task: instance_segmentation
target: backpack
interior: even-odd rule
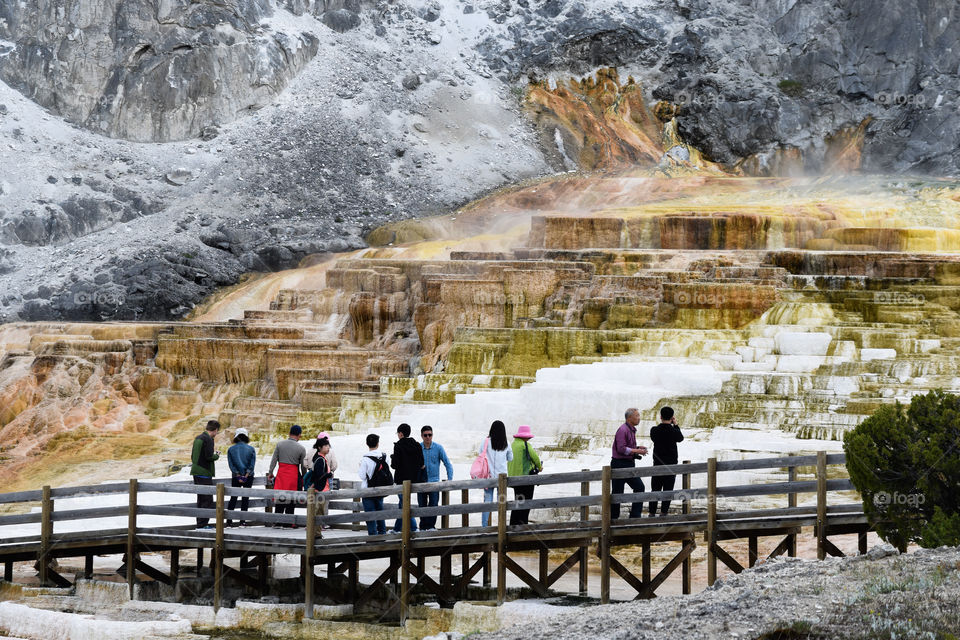
[[[303,490],[307,491],[311,485],[312,487],[313,481],[313,469],[309,469],[303,477]]]
[[[386,463],[386,455],[382,454],[378,459],[372,456],[365,456],[375,462],[375,468],[367,482],[368,487],[372,488],[374,487],[389,486],[394,484],[393,478],[389,469]]]
[[[470,473],[471,479],[487,479],[491,477],[489,462],[487,456],[487,448],[489,444],[489,438],[487,438],[484,443],[482,451],[480,453],[471,465]]]

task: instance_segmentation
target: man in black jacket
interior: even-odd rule
[[[394,446],[394,452],[391,457],[391,466],[394,470],[394,480],[397,485],[401,485],[406,480],[416,483],[420,480],[421,473],[425,468],[422,446],[415,439],[410,437],[411,431],[411,426],[403,422],[397,429],[398,439]],[[394,528],[394,532],[402,532],[402,518],[397,518]],[[411,531],[417,531],[416,520],[411,517]],[[398,497],[401,510],[403,508],[402,493]]]
[[[650,437],[654,444],[653,449],[653,465],[676,465],[678,461],[677,443],[683,440],[683,436],[678,425],[672,407],[665,406],[660,411],[661,423],[651,428]],[[661,475],[651,477],[651,491],[672,491],[675,485],[676,475]],[[649,514],[652,518],[657,515],[657,500],[649,501]],[[661,501],[661,515],[667,515],[671,500]]]

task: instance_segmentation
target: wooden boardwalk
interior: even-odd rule
[[[4,580],[13,580],[13,562],[34,561],[42,585],[70,586],[71,582],[50,566],[57,558],[86,558],[82,577],[92,575],[94,555],[122,554],[131,596],[141,575],[173,586],[180,579],[180,551],[197,550],[198,575],[205,549],[212,552],[214,608],[222,605],[224,583],[231,580],[260,595],[268,595],[268,576],[273,555],[300,555],[306,617],[312,617],[317,582],[316,565],[328,565],[328,575],[343,573],[348,586],[342,598],[359,611],[386,592],[400,619],[406,619],[411,600],[411,578],[445,607],[464,597],[472,580],[492,587],[494,569],[497,601],[505,600],[508,571],[540,597],[548,597],[561,576],[577,567],[579,592],[587,594],[589,554],[599,556],[601,602],[610,602],[610,580],[616,575],[635,590],[638,598],[650,598],[674,571],[681,571],[683,593],[692,592],[692,553],[699,541],[706,545],[708,585],[716,581],[718,561],[737,573],[759,561],[758,538],[774,537],[780,540],[769,557],[797,554],[797,538],[803,527],[814,527],[818,558],[844,555],[829,539],[830,535],[857,534],[860,553],[865,552],[869,526],[860,503],[828,504],[828,493],[854,490],[848,479],[828,479],[828,466],[845,464],[844,454],[815,455],[647,467],[472,480],[314,493],[142,481],[0,494],[0,504],[40,502],[40,512],[0,516],[0,531],[7,525],[38,525],[34,535],[0,538],[0,562],[4,563]],[[682,477],[681,490],[613,495],[613,479],[672,474]],[[662,517],[611,520],[611,505],[672,499],[676,513]],[[477,501],[482,489],[494,487],[505,497],[509,488],[527,484],[546,487],[561,495],[518,502],[511,500]],[[717,473],[750,470],[786,473],[785,482],[724,486],[717,485]],[[57,510],[57,501],[75,497],[126,494],[126,506]],[[125,515],[127,528],[55,533],[56,524]],[[718,500],[773,495],[787,503],[781,508],[718,510]],[[141,516],[210,517],[216,529],[196,529],[194,525],[142,526]],[[636,576],[613,556],[613,548],[635,544],[642,551],[642,575]],[[365,521],[403,519],[403,532],[368,537]],[[403,504],[372,513],[362,512],[361,498],[395,496],[400,492]],[[388,567],[368,586],[358,581],[360,563],[372,560],[389,561]],[[653,575],[651,546],[665,542],[676,547],[671,559]],[[531,510],[536,524],[508,526],[507,512],[518,507]],[[539,569],[534,576],[509,555],[516,552],[539,553]],[[142,499],[147,493],[188,494],[189,501],[158,505]],[[438,531],[412,532],[409,517],[438,516]],[[170,573],[149,566],[140,554],[170,552]],[[749,556],[742,563],[723,547],[724,541],[747,539]],[[416,507],[415,491],[440,491],[442,503],[435,507]],[[229,496],[249,497],[253,511],[226,511]],[[270,505],[287,499],[301,507],[297,514],[274,514]],[[470,526],[470,515],[492,511],[494,527]],[[214,495],[215,509],[197,509],[193,501],[198,493]],[[816,505],[798,507],[797,494],[816,494]],[[564,561],[550,568],[550,551],[568,550]],[[427,558],[439,559],[439,573],[431,576],[425,568]],[[242,519],[256,527],[228,528],[225,521]],[[798,468],[815,470],[813,480],[798,480]],[[240,558],[239,569],[226,565],[226,558]],[[695,489],[692,480],[704,476],[707,481]],[[274,524],[297,525],[302,528],[267,528]]]

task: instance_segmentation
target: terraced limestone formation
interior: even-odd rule
[[[953,183],[849,182],[750,180],[698,176],[671,181],[632,174],[566,178],[496,195],[451,216],[399,224],[373,234],[384,245],[324,264],[260,279],[211,303],[200,321],[162,325],[25,325],[5,330],[22,342],[4,355],[3,393],[17,396],[4,412],[0,435],[23,470],[34,460],[58,460],[51,436],[28,447],[29,433],[46,433],[49,411],[76,416],[52,431],[141,432],[151,457],[165,451],[165,463],[184,463],[191,437],[204,419],[217,416],[225,426],[250,428],[257,446],[282,436],[293,422],[302,424],[309,435],[331,430],[347,476],[355,466],[366,432],[377,429],[388,442],[397,422],[433,425],[458,466],[468,463],[492,420],[532,425],[552,471],[602,465],[609,458],[609,441],[627,406],[638,406],[652,425],[655,408],[666,401],[677,409],[687,436],[681,455],[688,459],[838,449],[841,434],[880,406],[935,388],[960,390],[960,255],[953,252],[960,214],[960,191]],[[217,317],[244,305],[251,306],[238,320]],[[273,302],[256,304],[267,291]]]

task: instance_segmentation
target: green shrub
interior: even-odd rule
[[[799,82],[794,80],[786,79],[778,82],[778,88],[785,94],[792,97],[799,97],[803,92],[803,85]]]
[[[844,446],[850,478],[862,496],[865,512],[883,539],[903,550],[911,541],[926,547],[960,544],[960,397],[938,390],[914,398],[907,409],[899,403],[894,406],[883,407],[844,437]]]

